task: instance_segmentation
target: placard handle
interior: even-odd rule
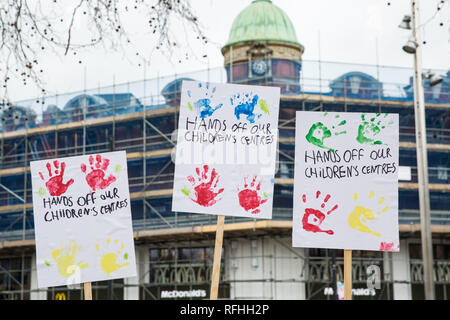
[[[352,250],[344,250],[344,300],[352,300]]]
[[[84,300],[92,300],[92,289],[91,282],[85,282],[84,285]]]
[[[215,244],[214,252],[213,265],[211,280],[210,300],[217,300],[218,295],[218,291],[220,276],[221,259],[222,253],[224,226],[225,216],[219,214],[217,221],[216,237]]]

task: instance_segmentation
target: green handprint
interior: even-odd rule
[[[332,151],[334,151],[333,149],[324,145],[324,140],[331,138],[333,134],[332,130],[336,129],[335,126],[332,126],[331,129],[326,126],[321,122],[317,122],[312,125],[307,134],[305,138],[310,143],[318,147]],[[347,133],[347,131],[343,130],[345,131],[335,132],[334,133],[335,136]],[[346,120],[342,120],[336,127],[342,126],[346,124]],[[334,117],[337,119],[341,116],[337,115]],[[324,116],[328,116],[328,113],[325,113]]]
[[[382,120],[384,119],[380,120],[381,114],[377,113],[374,117],[369,120],[366,119],[366,114],[362,114],[361,118],[362,122],[358,129],[358,134],[356,139],[359,143],[363,144],[380,145],[384,143],[375,137],[382,131],[382,129],[386,129],[386,125],[382,125]],[[387,125],[392,125],[394,121],[390,120]],[[386,118],[389,114],[384,114],[383,118]]]

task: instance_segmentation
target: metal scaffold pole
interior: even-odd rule
[[[417,164],[418,176],[419,202],[421,229],[422,252],[423,264],[425,299],[430,300],[435,300],[433,270],[433,259],[430,211],[429,185],[428,178],[427,144],[426,137],[426,122],[425,113],[424,92],[422,74],[422,57],[421,40],[419,26],[419,5],[418,0],[412,0],[412,20],[413,26],[412,28],[413,36],[417,44],[416,51],[414,55],[414,108],[415,120]]]
[[[144,94],[143,104],[142,121],[142,127],[143,149],[143,179],[142,190],[143,192],[147,182],[146,175],[147,177],[146,168],[147,157],[146,152],[146,143],[147,139],[146,132],[146,101],[147,97],[146,92],[146,64],[144,61],[144,84],[143,88]],[[143,219],[144,228],[146,228],[146,208],[145,201],[142,201]]]

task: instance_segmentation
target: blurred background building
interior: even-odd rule
[[[282,88],[279,121],[279,162],[275,182],[273,219],[269,221],[227,217],[223,252],[219,298],[228,299],[332,299],[333,269],[338,281],[343,281],[343,250],[307,249],[291,248],[295,112],[299,110],[352,112],[395,113],[400,114],[400,151],[399,216],[401,247],[400,253],[364,251],[353,251],[353,269],[354,299],[424,299],[421,252],[412,76],[413,69],[318,61],[303,61],[302,56],[305,49],[299,42],[289,16],[270,1],[255,0],[235,18],[227,43],[222,49],[225,66],[192,73],[152,79],[19,102],[0,106],[0,299],[78,299],[82,297],[81,287],[37,289],[31,181],[29,161],[121,150],[127,150],[129,183],[139,277],[93,283],[93,299],[169,299],[168,291],[200,290],[199,298],[208,298],[215,234],[216,216],[202,215],[171,211],[174,164],[171,157],[175,144],[171,134],[177,129],[182,80],[276,86]],[[444,80],[433,88],[424,79],[427,126],[428,156],[436,297],[440,299],[450,299],[450,72],[446,70],[432,70]],[[368,265],[379,265],[381,272],[381,289],[365,291]]]

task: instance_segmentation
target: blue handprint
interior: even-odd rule
[[[203,99],[201,99],[194,103],[195,108],[200,117],[201,118],[205,118],[211,116],[215,111],[223,106],[223,104],[220,104],[213,108],[210,106],[211,102],[211,100],[207,98]]]
[[[255,120],[260,118],[262,114],[255,114],[254,111],[255,107],[257,104],[259,99],[258,95],[245,94],[241,95],[239,94],[231,98],[231,103],[233,106],[235,102],[238,101],[237,105],[235,108],[235,115],[238,120],[240,120],[240,115],[242,114],[247,115],[246,119],[251,123],[254,123]]]
[[[206,87],[205,85],[206,90],[204,94],[205,98],[200,99],[195,102],[193,107],[189,101],[188,104],[188,108],[192,111],[195,109],[200,118],[206,118],[212,116],[214,112],[223,106],[223,104],[218,104],[215,108],[211,107],[211,100],[216,90],[216,87],[212,88],[211,92],[209,92],[209,83],[206,83]],[[198,83],[198,87],[200,90],[203,86],[202,83]],[[188,96],[191,97],[191,93],[192,92],[188,91]]]

